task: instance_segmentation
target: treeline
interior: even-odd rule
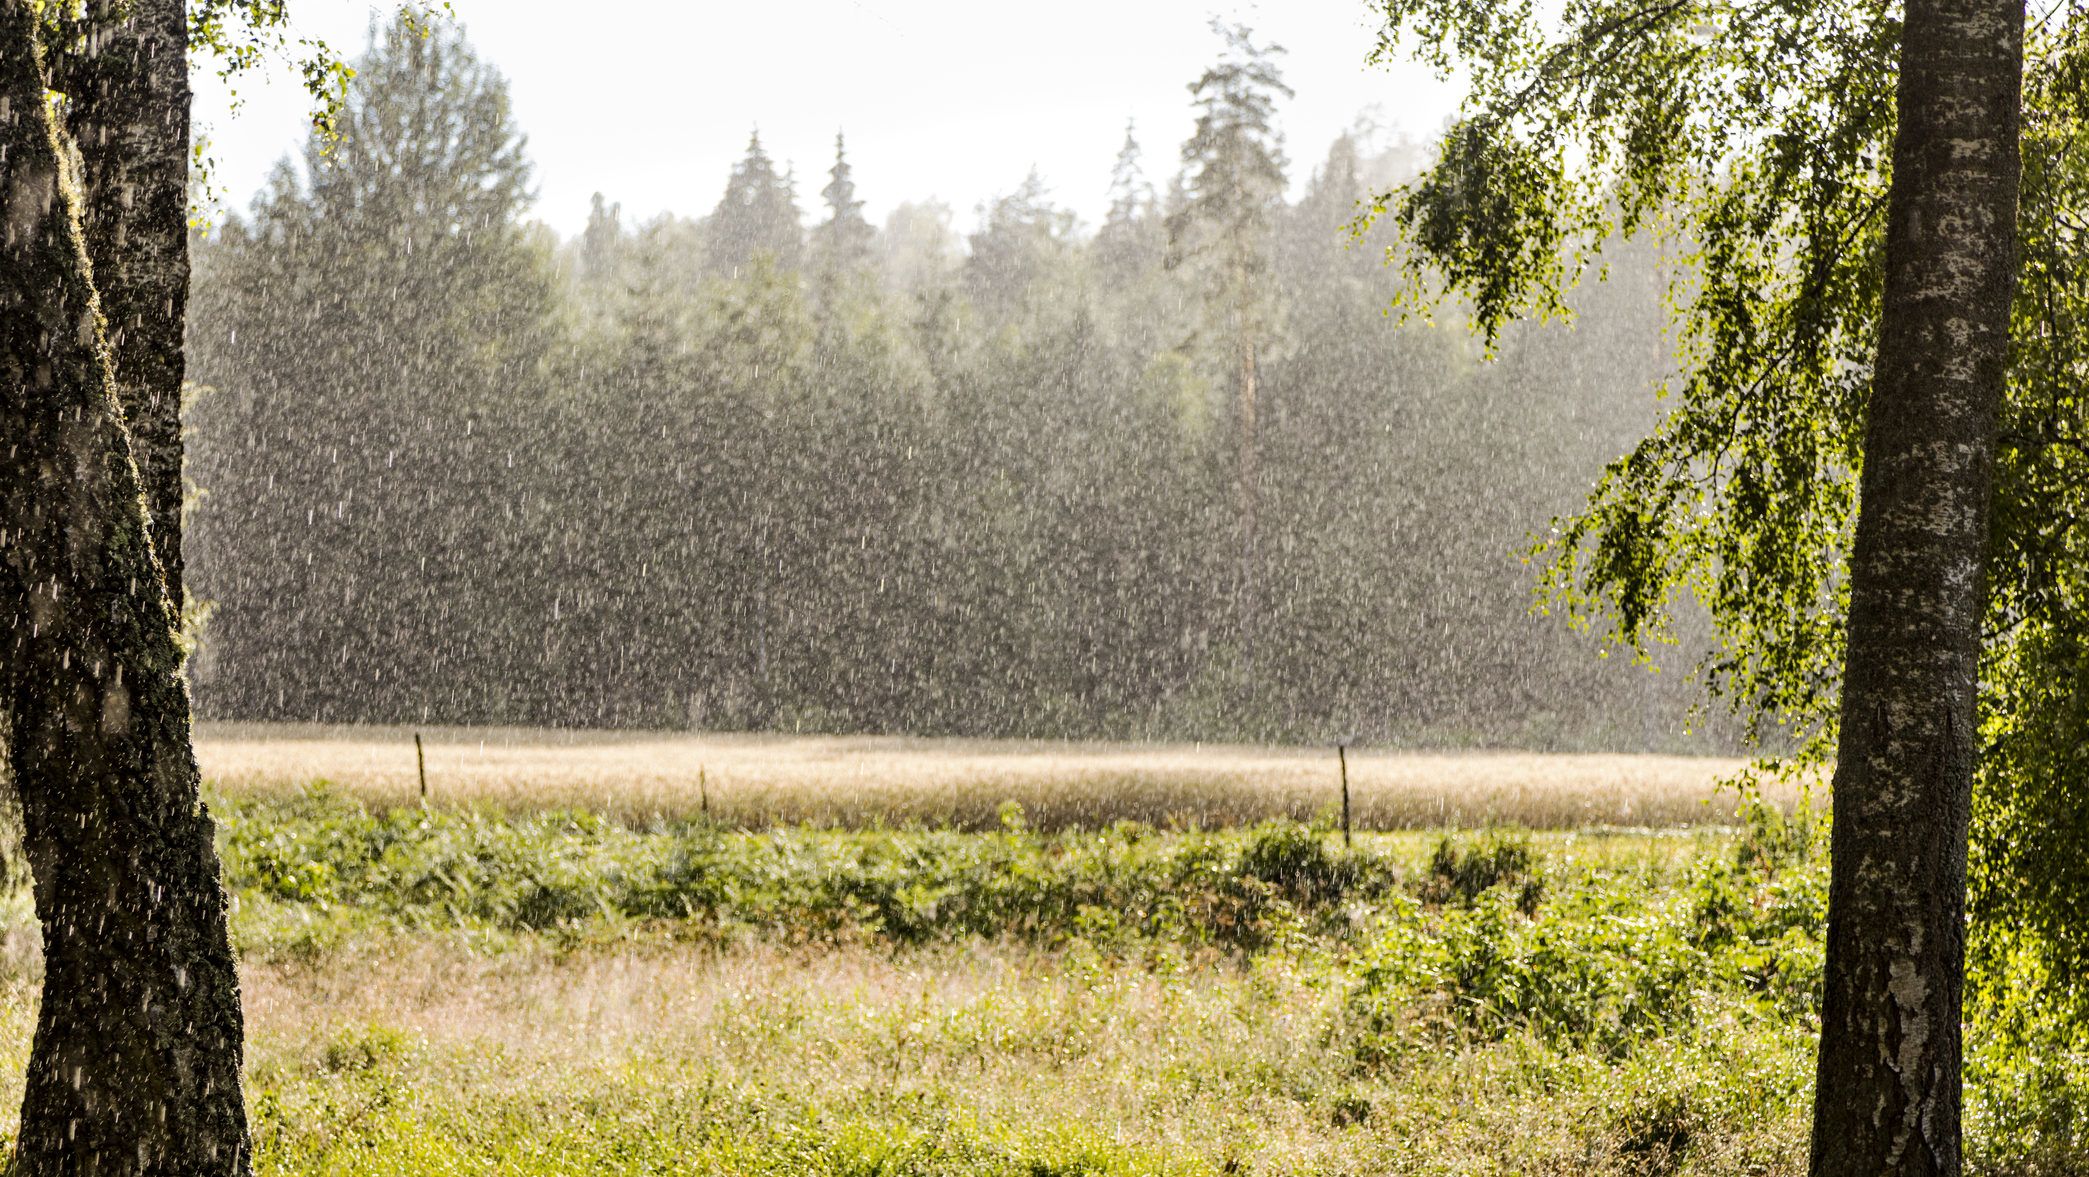
[[[1580,327],[1514,330],[1489,362],[1459,327],[1400,323],[1382,245],[1348,241],[1355,203],[1403,166],[1354,134],[1331,145],[1293,202],[1272,117],[1286,90],[1274,55],[1238,29],[1195,90],[1198,129],[1160,181],[1128,132],[1102,225],[1084,230],[1035,176],[986,206],[965,238],[942,204],[899,204],[880,227],[865,220],[842,143],[815,198],[753,138],[709,216],[628,225],[600,198],[584,234],[563,243],[526,218],[531,170],[499,76],[456,33],[391,30],[368,53],[332,146],[318,142],[200,244],[192,329],[195,594],[211,605],[195,681],[204,714],[237,718],[538,723],[1068,736],[1479,741],[1547,746],[1658,746],[1678,743],[1690,685],[1597,659],[1595,643],[1529,611],[1528,534],[1579,502],[1599,467],[1646,431],[1663,357],[1655,259],[1625,254],[1584,297]]]

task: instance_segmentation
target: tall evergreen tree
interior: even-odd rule
[[[598,282],[605,280],[613,273],[622,233],[620,205],[607,203],[603,194],[598,192],[591,195],[590,214],[579,241],[579,269],[581,279]]]
[[[758,130],[752,133],[744,157],[734,166],[724,192],[707,225],[711,272],[724,278],[747,270],[757,256],[766,255],[783,271],[797,271],[801,262],[803,231],[791,181],[779,171],[761,143]]]
[[[1017,313],[1043,288],[1046,278],[1060,271],[1070,258],[1074,214],[1055,205],[1043,177],[1033,167],[1016,189],[991,201],[982,209],[981,228],[969,237],[970,252],[964,267],[966,289],[974,301],[993,321],[1005,321]]]
[[[304,177],[284,166],[247,217],[233,218],[199,260],[211,280],[201,284],[193,363],[199,379],[220,391],[198,409],[195,466],[212,495],[194,521],[198,556],[241,554],[245,592],[215,592],[213,671],[198,688],[242,707],[269,707],[295,684],[313,716],[379,708],[405,720],[438,698],[515,698],[544,684],[503,670],[511,648],[542,645],[515,628],[516,594],[536,591],[525,579],[496,584],[481,571],[512,567],[535,538],[519,522],[530,468],[556,297],[547,244],[523,223],[532,174],[500,74],[482,61],[455,26],[424,31],[401,21],[384,28],[362,60],[332,143],[317,135],[305,146]],[[315,656],[337,668],[314,684],[296,668]],[[356,553],[393,548],[399,558],[365,566]],[[229,581],[232,564],[204,559]]]
[[[1181,150],[1186,171],[1183,206],[1170,217],[1171,261],[1189,268],[1205,299],[1206,350],[1223,357],[1234,394],[1238,434],[1235,460],[1238,539],[1236,584],[1237,632],[1245,682],[1252,691],[1255,632],[1259,617],[1258,514],[1260,493],[1259,366],[1278,329],[1280,313],[1269,278],[1274,223],[1284,201],[1286,160],[1274,121],[1278,99],[1293,96],[1277,65],[1282,47],[1256,43],[1250,28],[1213,21],[1213,28],[1226,43],[1222,58],[1189,86],[1199,115],[1192,135]]]
[[[1094,242],[1100,264],[1110,278],[1120,281],[1149,269],[1160,262],[1165,248],[1164,228],[1158,214],[1158,197],[1141,164],[1142,150],[1136,136],[1136,125],[1128,121],[1124,140],[1112,168],[1109,191],[1110,205]]]
[[[833,286],[867,270],[872,256],[872,246],[876,232],[862,214],[863,202],[856,197],[856,189],[846,155],[844,136],[838,132],[835,141],[835,159],[829,174],[829,181],[821,193],[828,215],[813,231],[812,242],[815,269],[823,283]]]

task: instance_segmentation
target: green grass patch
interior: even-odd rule
[[[748,832],[697,821],[634,827],[585,812],[379,811],[342,796],[314,793],[217,805],[249,1012],[248,1076],[260,1173],[581,1173],[874,1174],[903,1177],[1177,1174],[1800,1174],[1804,1168],[1827,870],[1815,823],[1761,811],[1742,832],[1423,832],[1361,836],[1351,850],[1326,828],[1285,821],[1238,829],[1033,830],[1010,808],[996,830],[787,828]],[[1977,989],[1967,1110],[1978,1171],[2024,1177],[2067,1173],[2080,1156],[2089,1078],[2083,1029],[2027,998],[2029,986]],[[0,978],[0,1041],[16,1084],[34,1016],[34,956],[17,953]]]

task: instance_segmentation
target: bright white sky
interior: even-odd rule
[[[1220,48],[1207,23],[1214,13],[1241,18],[1288,49],[1284,73],[1299,96],[1281,112],[1296,183],[1318,163],[1331,139],[1368,109],[1390,137],[1430,138],[1452,109],[1456,95],[1421,66],[1370,69],[1364,61],[1375,40],[1367,0],[1279,0],[1259,7],[1218,0],[1060,0],[1050,5],[1003,5],[971,0],[640,0],[579,5],[570,0],[452,0],[453,11],[480,53],[504,73],[537,170],[537,215],[565,235],[578,232],[596,190],[623,205],[627,225],[664,211],[697,216],[710,211],[754,126],[773,155],[796,164],[801,208],[816,205],[838,128],[846,131],[859,194],[875,222],[897,201],[940,197],[967,228],[980,201],[1015,187],[1035,164],[1060,201],[1092,225],[1106,206],[1107,177],[1128,117],[1136,119],[1150,178],[1163,183],[1191,124],[1187,87]],[[235,118],[215,78],[197,77],[197,131],[211,138],[220,189],[233,207],[243,209],[273,163],[303,141],[307,101],[285,68],[271,82],[241,82],[245,107]],[[291,0],[297,29],[355,57],[383,0]]]

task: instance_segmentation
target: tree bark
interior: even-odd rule
[[[1239,480],[1237,490],[1237,508],[1239,532],[1238,615],[1244,684],[1250,704],[1254,699],[1256,639],[1260,621],[1258,535],[1260,484],[1259,462],[1258,373],[1255,342],[1243,332],[1237,347],[1237,389],[1239,428]]]
[[[1996,429],[2005,383],[2015,281],[2023,20],[2022,0],[1909,0],[1903,32],[1879,352],[1867,421],[1833,808],[1832,868],[1826,980],[1811,1163],[1813,1177],[1956,1174],[1960,1171],[1961,1020],[1968,813],[1974,758],[1985,549]]]
[[[90,0],[88,15],[70,24],[73,44],[52,61],[53,85],[67,94],[66,123],[82,165],[81,219],[116,382],[152,522],[155,550],[178,617],[186,603],[182,548],[183,460],[180,409],[185,366],[183,339],[189,278],[188,201],[191,102],[186,58],[187,16],[185,0]]]
[[[45,79],[28,0],[0,0],[0,438],[0,696],[8,722],[10,775],[20,798],[45,956],[44,989],[26,1083],[16,1161],[26,1174],[239,1174],[247,1171],[249,1150],[240,1082],[242,1024],[210,818],[199,801],[180,646],[105,345],[70,182],[61,179],[62,151],[44,101]]]

